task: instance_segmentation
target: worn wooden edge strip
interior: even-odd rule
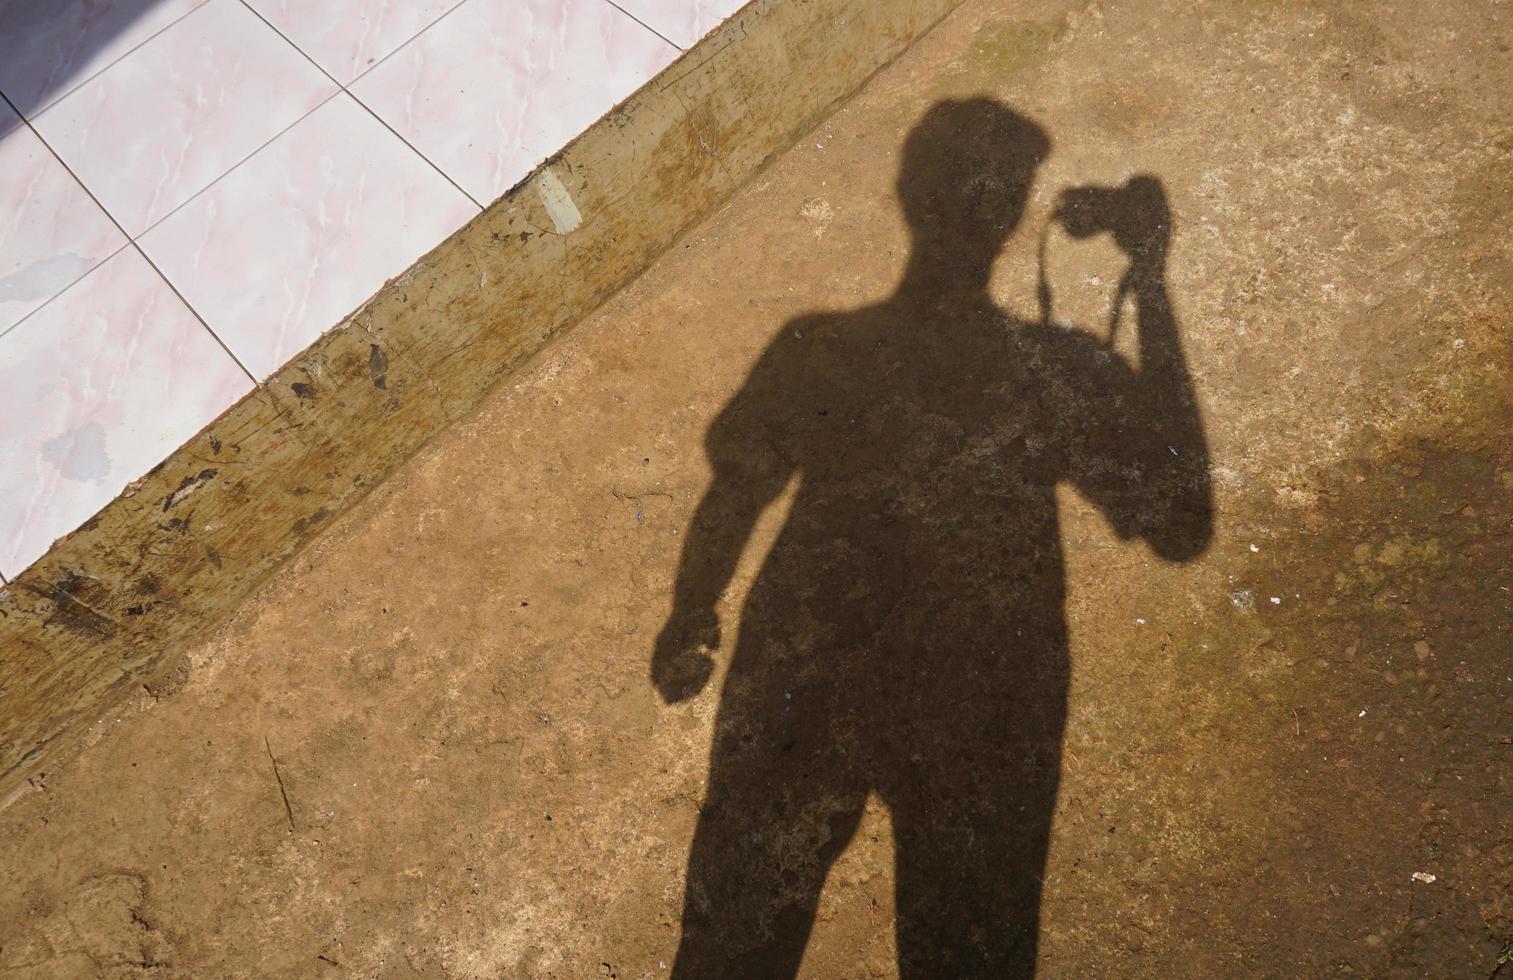
[[[26,778],[174,654],[202,638],[320,531],[565,329],[639,274],[689,227],[708,214],[960,2],[956,0],[755,0],[378,294],[0,590],[0,799],[11,799]]]

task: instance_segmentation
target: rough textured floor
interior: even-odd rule
[[[707,850],[692,928],[706,930],[698,956],[746,955],[747,976],[799,954],[806,977],[890,976],[927,950],[962,972],[997,951],[1022,966],[1038,902],[1040,976],[1500,977],[1513,972],[1513,370],[1513,6],[1501,4],[972,0],[650,271],[330,530],[231,621],[0,815],[0,968],[22,975],[660,976],[670,972],[683,930],[684,878],[702,806]],[[942,300],[901,318],[909,232],[895,187],[908,135],[942,99],[999,99],[1050,137],[1025,208],[977,307],[948,292],[983,268],[980,239],[932,242]],[[712,581],[725,641],[708,688],[669,707],[649,680],[691,520],[711,484],[711,458],[725,461],[711,504],[727,555],[743,547],[726,491],[762,510],[728,587],[697,566],[682,595]],[[1140,273],[1109,355],[1098,353],[1126,261],[1114,239],[1050,232],[1045,250],[1054,317],[1087,335],[1038,327],[1037,239],[1066,187],[1121,184],[1136,173],[1158,178],[1172,215],[1165,277]],[[975,174],[995,136],[943,129],[911,172],[916,227],[952,230],[962,199],[1002,203],[1025,160]],[[1179,334],[1189,379],[1171,369],[1171,345],[1139,343],[1163,322]],[[801,896],[833,857],[806,944]],[[663,644],[709,633],[689,614]],[[989,907],[1017,946],[971,918]],[[710,746],[719,736],[725,767],[711,790]],[[1051,821],[1041,886],[1036,826]],[[868,513],[835,507],[849,492],[866,494]],[[1140,452],[1170,435],[1173,463]],[[708,929],[739,911],[747,928]]]

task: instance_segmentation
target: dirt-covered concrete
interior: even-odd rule
[[[827,977],[1038,973],[1044,976],[1506,976],[1513,968],[1513,371],[1513,6],[1494,3],[1083,2],[972,0],[663,260],[336,525],[232,620],[0,816],[0,968],[25,976],[663,976],[723,974]],[[1069,188],[1134,188],[1077,198],[1067,225],[1113,224],[1121,234],[1078,238],[1050,220]],[[1111,306],[1127,271],[1129,287],[1110,347]],[[703,687],[697,646],[720,638]],[[1037,275],[1043,229],[1049,324]]]

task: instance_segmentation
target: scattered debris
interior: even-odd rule
[[[1414,872],[1411,877],[1415,881],[1427,884],[1432,884],[1437,880],[1437,876],[1431,873],[1425,872]]]
[[[810,223],[813,233],[816,238],[822,237],[834,217],[834,210],[828,202],[819,198],[809,198],[804,201],[800,209],[800,215]]]

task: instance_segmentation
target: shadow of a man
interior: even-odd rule
[[[1139,339],[1139,370],[1084,332],[1019,319],[997,308],[988,291],[991,267],[1022,215],[1036,167],[1051,146],[1040,127],[993,100],[936,104],[907,137],[897,189],[913,235],[908,268],[894,296],[869,309],[804,316],[786,325],[707,433],[715,477],[687,533],[672,614],[654,652],[652,679],[668,702],[693,697],[708,679],[720,638],[715,606],[759,514],[798,476],[791,512],[747,599],[716,722],[708,790],[689,861],[681,945],[673,972],[678,977],[788,977],[798,969],[828,869],[847,845],[873,792],[889,807],[894,830],[898,959],[903,976],[1028,976],[1034,973],[1041,884],[1058,782],[1069,670],[1064,577],[1054,490],[1064,480],[1095,503],[1122,538],[1140,537],[1165,560],[1188,560],[1203,552],[1212,529],[1205,440],[1163,279],[1170,220],[1160,183],[1148,176],[1111,189],[1085,188],[1064,195],[1060,216],[1073,235],[1110,231],[1127,254]]]

